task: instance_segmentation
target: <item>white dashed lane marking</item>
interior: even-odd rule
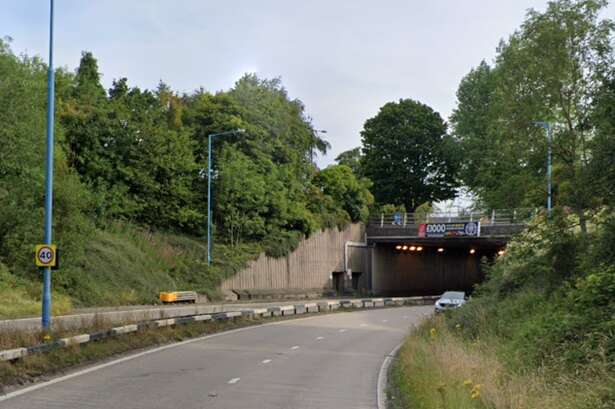
[[[301,348],[298,346],[293,346],[289,349],[294,350]]]
[[[231,379],[226,383],[231,384],[237,384],[235,383],[239,382],[240,378],[233,378]]]
[[[317,340],[322,340],[325,338],[322,336],[320,336],[315,339]]]
[[[270,359],[266,359],[264,360],[260,363],[266,364],[272,362],[272,360]]]
[[[362,327],[366,327],[369,325],[365,323],[363,323],[359,325]]]
[[[346,329],[340,329],[339,332],[342,333],[346,332]]]

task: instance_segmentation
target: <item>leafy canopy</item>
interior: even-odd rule
[[[458,157],[456,153],[455,141],[446,133],[446,125],[438,113],[426,105],[410,99],[402,99],[398,102],[391,102],[384,105],[376,116],[367,120],[361,133],[363,146],[362,151],[361,167],[363,174],[373,182],[372,190],[377,203],[384,204],[404,205],[409,210],[425,202],[444,200],[454,197],[457,185]]]

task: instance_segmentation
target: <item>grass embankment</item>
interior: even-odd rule
[[[555,214],[549,222],[539,219],[509,245],[507,254],[488,269],[488,281],[479,287],[474,298],[462,308],[425,322],[406,342],[393,369],[391,390],[397,408],[426,409],[446,408],[535,409],[598,409],[615,408],[615,266],[615,215],[604,213],[593,218],[589,233],[581,233],[574,218]]]
[[[580,368],[577,372],[542,364],[534,369],[513,369],[505,362],[513,357],[502,357],[500,348],[508,341],[495,338],[472,341],[464,340],[459,331],[449,329],[440,317],[425,323],[407,339],[392,370],[391,383],[392,407],[396,409],[541,409],[582,408],[586,409],[613,408],[615,403],[607,396],[615,385],[615,374],[604,365],[597,366],[592,369]]]
[[[82,254],[70,254],[70,262],[62,263],[60,269],[53,273],[53,314],[66,314],[74,307],[96,306],[103,305],[108,306],[132,304],[150,304],[156,302],[159,291],[191,289],[215,299],[218,295],[216,289],[220,281],[242,268],[249,260],[257,257],[261,249],[256,246],[235,246],[232,250],[224,246],[215,246],[217,264],[208,268],[206,261],[206,246],[204,240],[176,234],[151,231],[128,224],[115,223],[104,230],[95,230],[90,240],[87,251]],[[27,278],[15,276],[0,262],[0,319],[40,314],[41,274],[35,274]]]

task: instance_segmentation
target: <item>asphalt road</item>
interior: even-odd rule
[[[133,358],[86,369],[87,373],[73,375],[69,379],[57,378],[52,383],[0,402],[0,408],[23,409],[88,409],[93,408],[142,409],[171,408],[194,409],[214,408],[221,409],[343,409],[376,408],[378,376],[380,368],[387,355],[401,342],[411,327],[434,309],[430,306],[370,310],[332,314],[272,323],[261,326],[246,328],[186,342],[140,354]]]

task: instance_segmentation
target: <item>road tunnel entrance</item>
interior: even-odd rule
[[[475,284],[480,283],[484,278],[484,273],[481,269],[481,259],[493,260],[504,247],[504,243],[476,240],[463,240],[446,239],[437,241],[432,240],[374,243],[372,249],[372,292],[377,295],[400,296],[425,295],[437,295],[449,290],[461,290],[467,293],[471,292]]]

